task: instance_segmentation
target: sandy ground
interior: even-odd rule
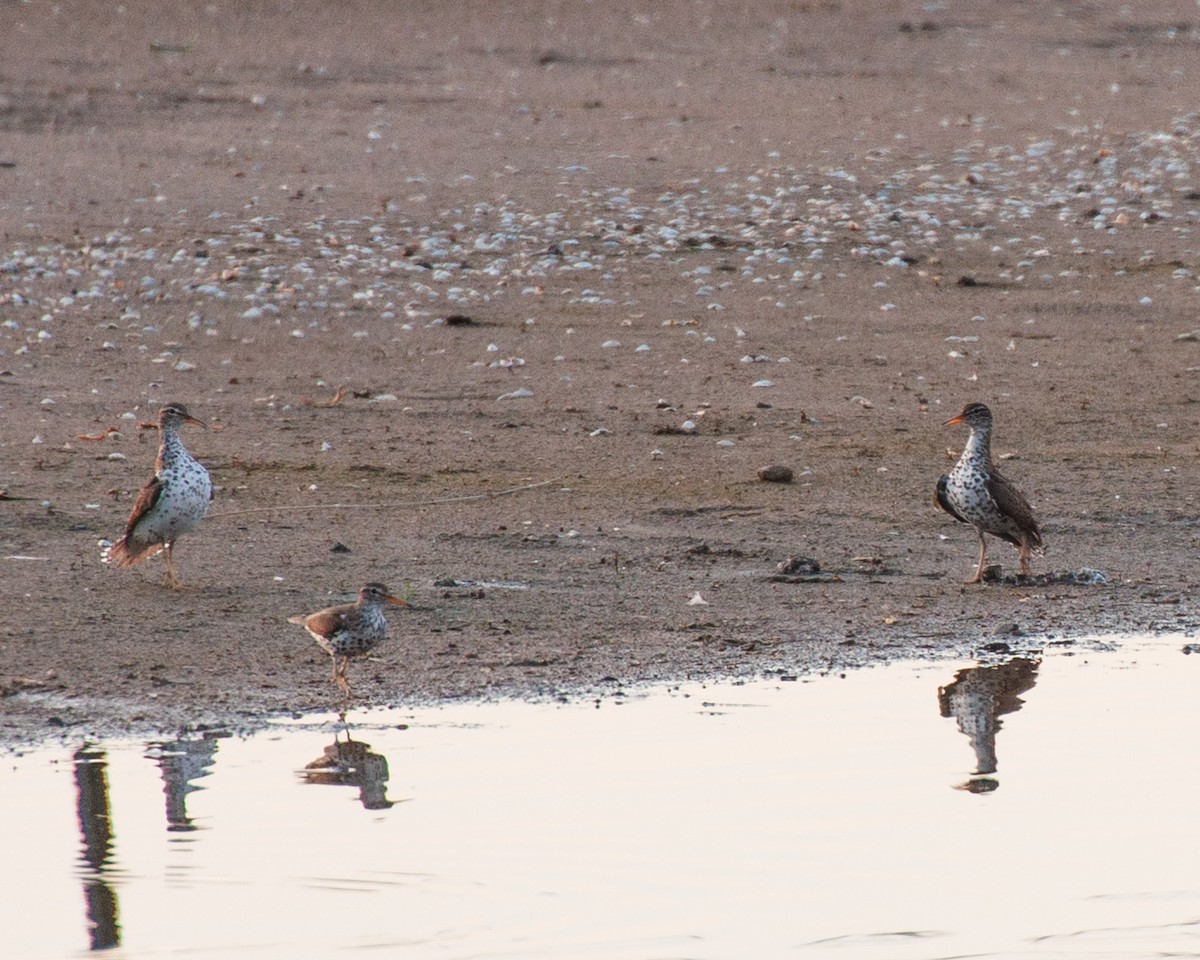
[[[336,704],[325,656],[287,616],[351,598],[366,579],[410,592],[417,609],[392,613],[393,640],[350,672],[361,703],[392,704],[439,697],[602,695],[639,680],[730,675],[780,675],[1120,630],[1189,630],[1195,623],[1200,342],[1198,304],[1200,21],[1194,3],[922,4],[913,2],[641,3],[33,3],[0,11],[0,577],[0,737],[243,722]],[[1043,518],[1048,548],[1034,583],[963,586],[975,563],[975,534],[932,507],[932,487],[966,437],[941,422],[974,399],[990,404],[998,420],[997,452]],[[180,400],[211,425],[185,436],[218,485],[210,516],[175,551],[185,590],[163,588],[161,558],[124,572],[99,564],[100,540],[114,539],[154,460],[156,434],[136,429],[166,400]],[[817,559],[821,575],[780,581],[775,565],[790,555]],[[792,484],[760,482],[756,471],[772,463],[793,469]],[[1064,583],[1079,570],[1101,570],[1105,584]],[[1016,555],[1000,543],[992,554],[1011,574]]]

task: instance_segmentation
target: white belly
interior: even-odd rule
[[[169,542],[197,526],[206,514],[211,499],[211,479],[205,470],[199,470],[180,475],[164,477],[165,487],[153,509],[138,523],[136,538],[143,541]]]

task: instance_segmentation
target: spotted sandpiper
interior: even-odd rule
[[[982,583],[986,562],[986,533],[1003,539],[1017,546],[1021,576],[1030,575],[1030,554],[1044,549],[1040,526],[1029,503],[1016,487],[999,472],[992,462],[990,448],[993,418],[988,407],[980,403],[969,403],[960,414],[945,421],[945,425],[965,423],[970,429],[970,435],[962,454],[951,472],[937,480],[936,503],[959,521],[973,525],[980,538],[980,552],[977,570],[968,583]]]
[[[289,617],[289,622],[303,626],[322,648],[331,655],[333,663],[333,679],[349,700],[350,692],[347,670],[350,660],[365,655],[387,636],[387,623],[383,608],[385,604],[408,606],[407,601],[391,595],[384,584],[370,582],[361,588],[356,602],[330,607],[311,614]]]
[[[179,589],[181,584],[173,569],[172,550],[178,537],[196,527],[205,515],[212,497],[211,479],[206,469],[190,455],[180,437],[180,428],[185,422],[207,427],[203,421],[189,414],[181,403],[168,403],[159,412],[160,444],[155,465],[155,475],[141,488],[121,538],[104,551],[103,561],[121,568],[132,566],[164,550],[167,568],[166,584]]]

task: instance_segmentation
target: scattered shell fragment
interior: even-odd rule
[[[86,441],[95,442],[99,442],[115,436],[119,436],[118,428],[109,426],[106,430],[93,434],[81,434],[76,436],[76,439]]]
[[[329,408],[335,407],[339,405],[345,397],[348,391],[345,386],[339,386],[336,391],[333,397],[321,400],[309,401],[305,399],[301,399],[301,405],[311,405],[316,407]]]
[[[776,569],[778,573],[791,576],[820,573],[820,563],[814,558],[790,555],[778,563]]]

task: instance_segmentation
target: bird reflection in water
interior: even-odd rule
[[[300,773],[301,778],[308,784],[328,784],[358,787],[360,800],[365,809],[372,810],[389,809],[394,803],[386,798],[386,787],[389,776],[388,764],[385,757],[372,751],[369,744],[352,739],[347,725],[345,741],[336,734],[334,742],[323,749],[323,756],[308,763]]]
[[[977,666],[960,670],[951,683],[939,689],[938,697],[941,716],[954,718],[960,732],[966,735],[976,755],[976,769],[969,780],[956,788],[978,794],[993,792],[999,787],[999,781],[993,776],[997,771],[996,736],[1002,724],[1000,717],[1020,709],[1024,702],[1019,696],[1035,686],[1040,660],[1019,657],[999,664]]]
[[[206,732],[202,738],[148,744],[145,756],[156,761],[162,774],[166,804],[167,830],[174,832],[185,832],[197,829],[186,808],[188,794],[204,788],[194,782],[209,775],[214,762],[218,738],[230,735],[224,732]]]
[[[81,856],[90,949],[94,951],[115,947],[121,942],[116,893],[107,881],[113,858],[113,833],[108,791],[106,752],[84,746],[73,754],[78,817],[82,840]]]

